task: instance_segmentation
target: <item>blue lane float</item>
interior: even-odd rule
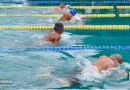
[[[83,4],[81,3],[88,4],[122,4],[120,3],[125,4],[129,4],[130,2],[129,0],[105,0],[101,1],[97,0],[98,1],[94,0],[96,1],[86,0],[88,1],[83,1],[71,0],[73,1],[69,0],[71,1],[65,0],[62,1],[68,4]],[[59,4],[62,2],[59,0],[47,0],[49,1],[45,0],[36,0],[30,1],[32,0],[28,1],[30,0],[27,1],[23,0],[1,0],[0,2],[3,3],[19,3],[23,4],[21,3],[34,4]]]
[[[14,47],[0,47],[0,51],[62,51],[77,50],[86,50],[90,49],[103,50],[130,50],[130,46],[59,46],[61,47],[57,46],[55,47],[39,47],[31,48],[33,47],[29,48],[22,48],[18,47],[20,48]]]

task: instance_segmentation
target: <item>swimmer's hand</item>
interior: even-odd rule
[[[48,73],[45,73],[47,74],[41,74],[40,76],[40,74],[35,77],[38,78],[50,78],[50,79],[54,77],[50,75],[52,74]]]
[[[81,17],[81,19],[85,19],[85,17]]]
[[[55,12],[59,12],[63,10],[58,6],[59,7],[56,7],[53,11]]]

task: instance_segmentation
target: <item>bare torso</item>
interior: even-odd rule
[[[46,34],[41,40],[43,42],[44,41],[48,41],[52,43],[53,44],[57,44],[61,38],[60,34],[59,34],[54,31],[50,32],[47,36]]]
[[[62,8],[58,6],[58,8],[57,6],[54,10],[54,12],[62,11]]]
[[[93,63],[93,66],[96,66],[99,72],[101,72],[103,70],[108,70],[106,69],[115,67],[115,62],[110,59],[110,58],[106,56],[102,56],[98,58],[96,62]]]
[[[68,12],[64,13],[65,14],[61,17],[60,21],[68,21],[72,19],[73,15],[71,13]]]

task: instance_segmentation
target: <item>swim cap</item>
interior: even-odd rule
[[[75,9],[70,9],[70,12],[74,17],[76,14],[77,13]]]
[[[121,55],[117,54],[113,54],[115,55],[111,55],[110,58],[113,60],[117,60],[118,63],[122,64],[123,60]]]
[[[62,23],[58,22],[59,23],[55,23],[55,27],[54,28],[55,30],[58,29],[64,30],[64,27]]]
[[[65,8],[69,8],[70,6],[71,5],[66,5]]]

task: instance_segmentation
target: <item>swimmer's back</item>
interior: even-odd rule
[[[63,16],[61,17],[60,21],[67,21],[71,20],[73,16],[68,12],[65,12]]]
[[[61,36],[54,31],[51,32],[47,35],[44,37],[46,41],[52,42],[53,44],[58,43],[59,39],[60,41]]]
[[[97,67],[99,72],[101,72],[103,70],[108,70],[106,69],[115,67],[115,63],[108,57],[107,56],[103,56],[101,57],[100,57],[96,60],[98,61],[96,61],[92,64]]]
[[[62,11],[62,10],[59,6],[55,8],[54,11],[55,12]]]

